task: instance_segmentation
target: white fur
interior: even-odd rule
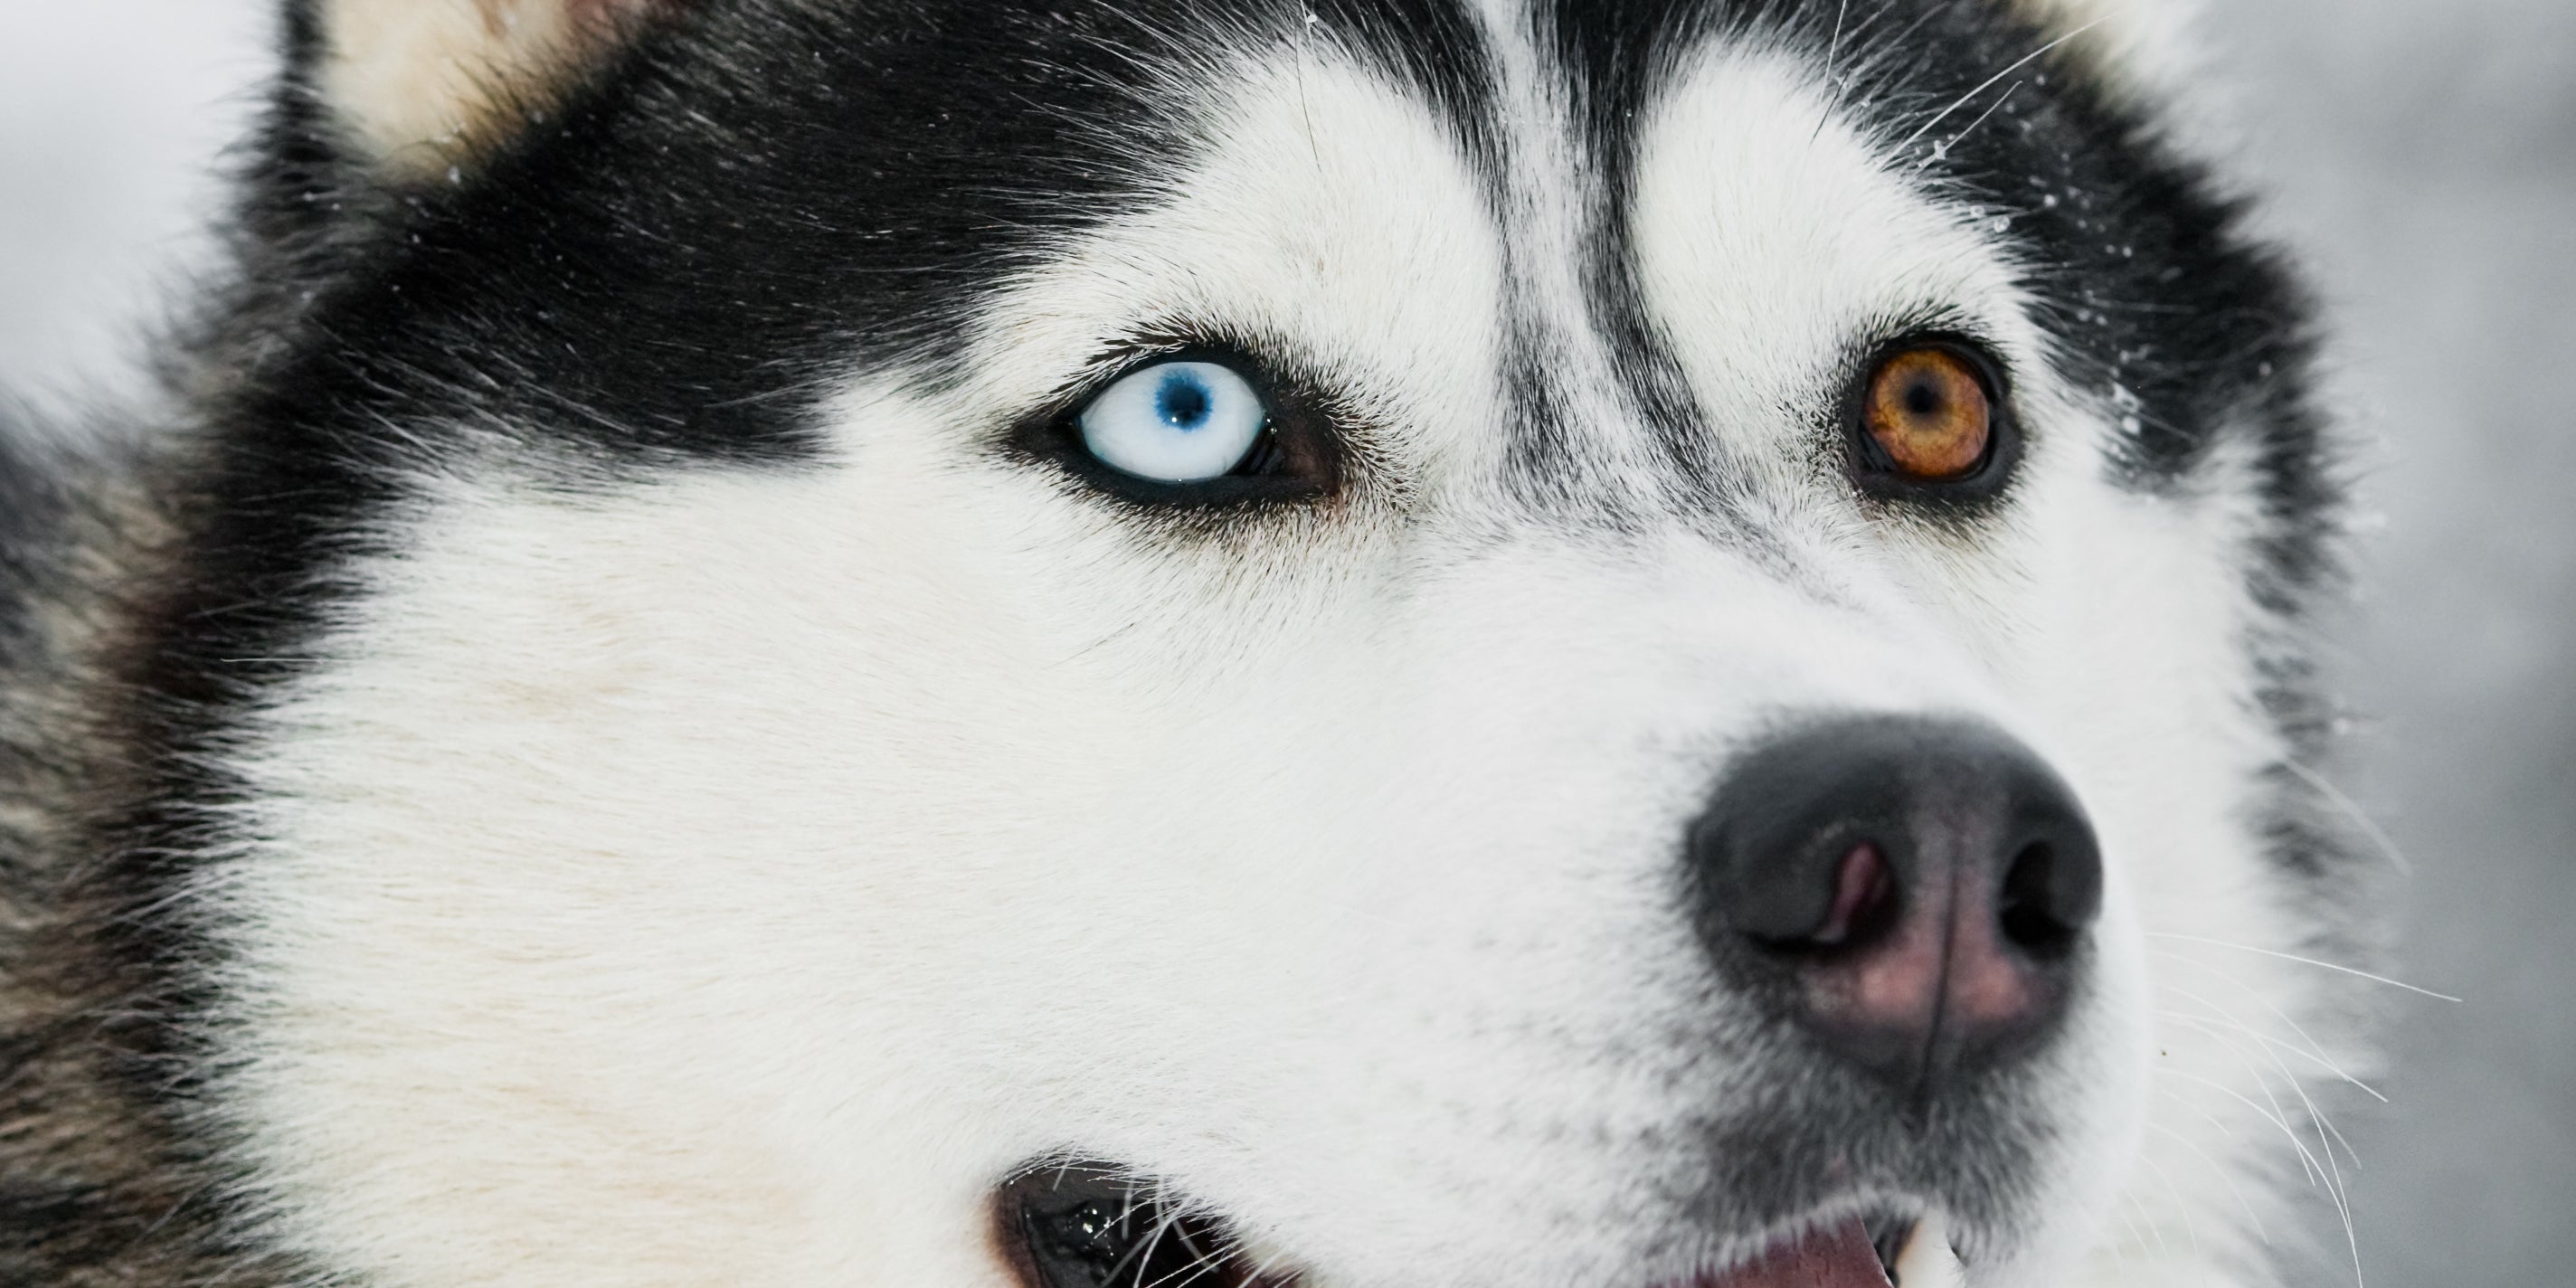
[[[1833,112],[1812,71],[1761,50],[1714,50],[1655,113],[1639,206],[1647,295],[1710,412],[1708,449],[1759,478],[1763,525],[1829,585],[1788,586],[1693,524],[1614,543],[1532,523],[1502,497],[1498,321],[1507,299],[1539,300],[1562,349],[1585,459],[1609,482],[1643,471],[1637,430],[1572,291],[1573,211],[1588,181],[1525,48],[1512,142],[1529,177],[1496,221],[1434,113],[1317,47],[1249,51],[1176,195],[1065,247],[993,308],[968,380],[934,396],[887,372],[852,377],[829,469],[702,471],[582,493],[532,485],[539,463],[499,461],[429,479],[324,654],[240,754],[258,845],[206,878],[245,998],[221,1111],[257,1165],[270,1235],[382,1286],[1004,1285],[987,1233],[986,1194],[1010,1169],[1051,1150],[1140,1161],[1226,1211],[1319,1285],[1650,1288],[1729,1248],[1646,1249],[1626,1223],[1637,1193],[1675,1165],[1649,1143],[1729,1084],[1726,1053],[1658,1041],[1708,1023],[1699,952],[1670,880],[1674,843],[1728,750],[1784,713],[1849,709],[1980,713],[2050,754],[2093,811],[2111,865],[2102,972],[2061,1064],[2059,1208],[2018,1261],[1977,1267],[1980,1286],[2223,1282],[2232,1175],[2257,1139],[2258,1080],[2236,1045],[2171,1017],[2191,991],[2258,1027],[2302,1000],[2270,961],[2155,935],[2262,944],[2272,920],[2239,814],[2249,775],[2277,752],[2249,703],[2241,515],[2224,491],[2145,498],[2104,481],[2108,410],[2048,384],[2037,332],[1991,239]],[[1085,371],[1107,339],[1178,322],[1257,337],[1325,375],[1365,413],[1367,470],[1339,511],[1275,520],[1247,539],[1173,539],[992,446],[997,428]],[[1850,326],[1921,305],[1976,319],[2028,373],[2029,498],[1975,543],[1868,514],[1802,450]]]

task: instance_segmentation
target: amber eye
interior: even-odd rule
[[[1884,459],[1878,463],[1905,481],[1920,483],[1952,482],[1973,476],[1989,461],[1996,435],[1996,414],[1985,379],[1971,359],[1946,345],[1924,345],[1895,351],[1879,361],[1861,400],[1862,429]]]

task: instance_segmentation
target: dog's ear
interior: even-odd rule
[[[346,141],[364,160],[396,176],[440,170],[501,141],[615,56],[646,24],[681,0],[296,0],[306,54],[305,80]]]

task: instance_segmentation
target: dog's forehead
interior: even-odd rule
[[[1139,336],[1217,339],[1302,365],[1381,424],[1497,462],[1508,485],[1548,507],[1628,518],[1707,511],[1719,494],[1783,454],[1832,399],[1857,351],[1931,322],[1979,335],[2036,375],[2046,347],[2032,330],[2008,232],[1905,161],[1922,104],[1952,84],[1889,94],[1899,53],[1910,76],[1968,76],[2002,51],[2045,52],[2047,37],[2016,22],[1947,33],[1994,46],[1940,50],[1931,8],[1892,32],[1890,13],[1720,4],[1611,6],[1425,0],[1411,5],[1176,14],[1124,32],[1110,65],[1153,70],[1128,99],[1089,102],[1101,189],[1020,250],[1023,266],[963,329],[986,339],[978,366],[999,379],[993,411],[1041,402]],[[1106,30],[1067,44],[1055,57],[1098,57]]]
[[[2119,404],[2117,455],[2148,479],[2185,468],[2260,378],[2295,364],[2297,304],[2278,273],[2229,234],[2230,208],[2155,146],[2142,116],[2097,84],[2068,27],[2031,20],[2032,5],[1937,0],[1704,0],[1602,4],[1525,0],[1168,3],[886,9],[799,4],[719,9],[652,48],[608,87],[415,230],[414,265],[396,270],[406,317],[535,318],[524,337],[495,337],[537,391],[574,391],[623,442],[726,456],[795,453],[813,437],[807,392],[859,371],[953,371],[987,334],[994,298],[1059,265],[1068,245],[1173,196],[1197,163],[1242,141],[1239,105],[1252,81],[1320,110],[1275,148],[1269,181],[1291,185],[1295,170],[1389,150],[1373,121],[1434,138],[1472,208],[1449,225],[1508,259],[1486,317],[1461,307],[1444,326],[1498,328],[1509,415],[1550,488],[1582,472],[1550,448],[1583,416],[1559,386],[1620,387],[1649,452],[1684,461],[1694,429],[1721,415],[1688,365],[1724,357],[1654,310],[1656,279],[1643,240],[1722,233],[1723,208],[1667,204],[1692,164],[1742,208],[1846,227],[1868,212],[1683,153],[1658,170],[1655,149],[1720,63],[1763,67],[1777,103],[1768,123],[1701,111],[1700,133],[1770,138],[1775,172],[1835,124],[1916,207],[1979,222],[1979,242],[2004,266],[2059,384]],[[1312,260],[1314,273],[1361,285],[1397,240],[1346,237]],[[449,354],[387,349],[347,396],[454,365]],[[1332,116],[1322,102],[1347,71],[1402,111]],[[1820,284],[1859,263],[1844,246],[1814,240],[1786,250]],[[1567,369],[1564,336],[1579,322],[1613,372]],[[588,331],[630,337],[618,347],[564,345],[556,337]],[[1934,246],[1881,218],[1880,245]],[[1886,309],[1955,303],[1929,288]],[[555,407],[480,408],[554,421]],[[1685,313],[1728,294],[1703,283]]]
[[[1115,365],[1130,339],[1183,337],[1246,347],[1334,392],[1379,437],[1396,439],[1398,471],[1412,477],[1456,472],[1405,466],[1482,458],[1531,499],[1622,520],[1710,510],[1712,498],[1795,452],[1863,349],[1903,328],[1935,323],[1976,335],[2036,375],[2044,354],[2007,253],[1989,226],[1908,180],[1882,139],[1841,109],[1828,75],[1793,51],[1736,31],[1675,40],[1659,88],[1623,116],[1615,149],[1594,137],[1571,78],[1524,33],[1497,32],[1475,108],[1325,33],[1237,50],[1209,84],[1188,138],[1142,162],[1163,184],[1117,196],[1100,217],[1061,238],[984,306],[977,368],[998,416],[1081,382],[1085,369]]]

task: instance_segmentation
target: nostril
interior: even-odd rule
[[[1835,871],[1835,897],[1825,922],[1805,941],[1816,948],[1831,949],[1874,941],[1895,920],[1898,896],[1895,874],[1879,846],[1865,841],[1846,853]]]
[[[2061,856],[2055,846],[2045,841],[2034,841],[2016,852],[2002,880],[1998,900],[1998,922],[2006,940],[2036,958],[2051,959],[2063,957],[2074,948],[2082,928],[2069,905]]]

